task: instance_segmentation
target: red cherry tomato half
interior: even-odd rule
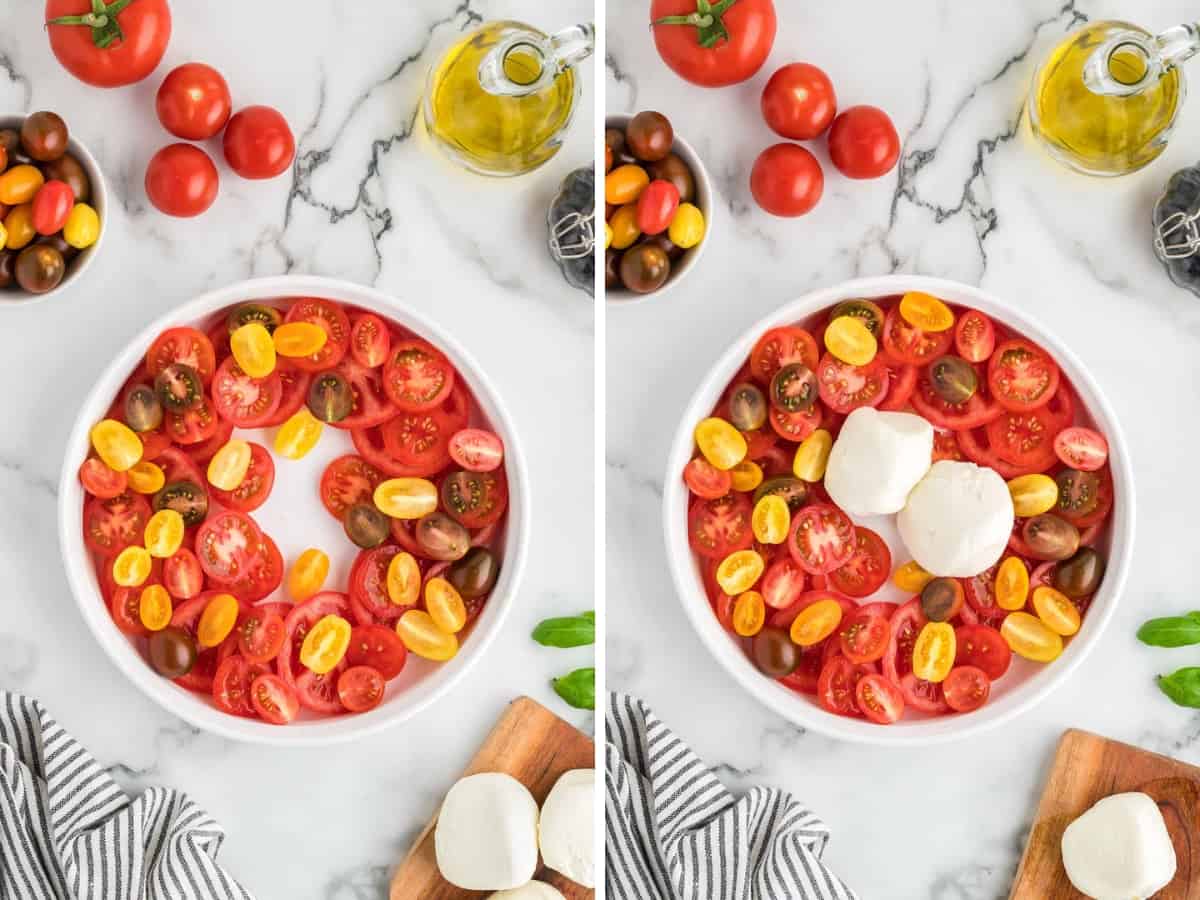
[[[93,86],[109,88],[136,83],[151,74],[163,57],[171,35],[171,14],[167,0],[138,0],[125,6],[116,16],[115,28],[110,24],[94,27],[80,22],[78,17],[94,12],[93,4],[87,0],[46,0],[45,16],[51,49],[64,68],[78,79]],[[60,24],[55,21],[65,18],[71,20]]]
[[[819,676],[817,692],[819,701],[823,708],[830,712],[849,717],[860,717],[862,713],[857,702],[857,687],[861,680],[867,676],[874,674],[872,667],[864,665],[857,665],[839,655],[826,661]]]
[[[823,192],[824,178],[820,164],[810,151],[796,144],[779,143],[762,152],[755,162],[751,172],[750,185],[755,201],[766,212],[779,217],[799,217],[811,211],[818,203]]]
[[[845,512],[830,504],[822,503],[811,503],[797,511],[793,516],[788,541],[789,552],[798,565],[811,575],[826,575],[847,563],[854,554],[857,546],[855,527]]]
[[[221,505],[236,511],[246,513],[254,511],[265,503],[272,490],[275,479],[275,467],[272,456],[266,448],[255,442],[250,442],[251,462],[246,474],[237,488],[228,491],[209,486],[210,493]]]
[[[52,180],[46,182],[38,191],[34,198],[32,208],[32,222],[37,233],[44,236],[50,236],[62,230],[74,205],[74,194],[70,186],[63,181]]]
[[[284,725],[294,720],[299,713],[299,699],[295,689],[278,676],[268,673],[260,675],[253,680],[250,687],[250,695],[252,707],[258,716],[271,724]]]
[[[952,331],[926,332],[908,322],[899,314],[898,304],[886,313],[883,331],[883,347],[888,356],[899,362],[915,366],[925,366],[944,354],[949,350],[953,337]]]
[[[351,324],[347,315],[339,303],[319,298],[300,298],[290,307],[284,319],[288,322],[307,322],[316,325],[326,331],[327,339],[325,345],[316,353],[311,356],[290,360],[293,366],[307,372],[323,371],[340,364],[350,347]]]
[[[394,346],[384,368],[384,387],[391,400],[400,410],[408,412],[420,412],[434,408],[446,400],[452,391],[455,380],[455,371],[451,363],[441,352],[425,341],[414,339],[403,341]]]
[[[773,561],[766,569],[759,584],[758,589],[763,596],[767,607],[778,610],[787,609],[794,605],[804,593],[807,585],[807,577],[805,572],[791,557],[783,557]]]
[[[245,107],[230,118],[223,137],[223,150],[227,162],[236,173],[247,179],[268,179],[282,174],[291,166],[295,153],[295,140],[286,120],[276,109],[262,105]]]
[[[644,189],[638,199],[636,210],[636,219],[639,230],[644,234],[657,235],[667,230],[679,207],[680,197],[678,189],[674,183],[661,179],[655,179]]]
[[[706,87],[726,86],[747,80],[761,68],[771,51],[777,30],[777,20],[773,0],[738,0],[705,30],[692,23],[697,13],[696,0],[651,0],[650,18],[657,50],[666,65],[687,81]],[[713,29],[718,25],[723,26],[725,37]]]
[[[845,414],[864,406],[876,407],[884,401],[890,386],[890,377],[886,363],[880,354],[864,366],[856,366],[843,362],[827,352],[822,358],[816,371],[820,399],[835,412]]]
[[[256,378],[244,373],[232,355],[221,363],[212,381],[212,397],[221,418],[239,428],[253,428],[262,427],[274,417],[282,397],[282,386],[277,371],[263,378]]]
[[[264,607],[251,608],[239,621],[236,629],[238,649],[248,661],[266,664],[276,657],[282,648],[286,637],[284,619],[280,612]]]
[[[378,671],[384,680],[390,680],[398,676],[403,670],[407,660],[407,649],[393,628],[378,624],[357,625],[352,629],[350,643],[346,655],[346,660],[351,667],[362,666],[369,666]]]
[[[891,635],[888,618],[871,610],[861,609],[839,627],[838,634],[841,652],[850,661],[856,663],[869,663],[882,659],[887,650]]]
[[[995,350],[995,328],[990,319],[983,313],[976,310],[969,310],[960,316],[954,330],[955,347],[962,358],[973,363],[984,363]]]
[[[761,106],[764,121],[780,136],[793,140],[811,140],[817,138],[828,129],[836,113],[836,97],[832,82],[822,69],[807,63],[792,63],[777,70],[770,78],[762,93]]]
[[[348,454],[334,460],[326,467],[320,481],[320,497],[325,507],[340,523],[349,507],[361,503],[371,503],[375,489],[384,479],[383,473],[360,456]]]
[[[750,367],[753,377],[765,385],[769,385],[775,374],[786,365],[799,363],[814,371],[817,367],[820,355],[815,338],[807,330],[793,326],[782,326],[770,330],[759,339],[752,351],[750,359]]]
[[[493,433],[482,429],[470,428],[458,431],[450,438],[448,449],[450,457],[456,464],[469,471],[482,472],[493,471],[499,467],[503,459],[503,445],[499,437]]]
[[[224,711],[237,716],[251,717],[256,713],[252,701],[251,685],[260,676],[269,674],[264,666],[250,662],[241,656],[236,654],[228,657],[221,662],[216,671],[212,690],[216,705]]]
[[[988,366],[988,386],[992,395],[1002,407],[1017,412],[1032,410],[1048,403],[1057,391],[1060,379],[1059,367],[1044,350],[1023,339],[1014,339],[1005,342],[998,347],[990,358]]]
[[[211,381],[216,368],[216,361],[214,347],[208,336],[194,328],[186,327],[170,328],[161,334],[152,344],[146,356],[146,365],[149,378],[152,379],[172,364],[180,363],[189,366],[197,372],[205,384]]]
[[[195,217],[210,208],[218,195],[219,177],[216,167],[209,156],[201,149],[190,144],[176,143],[159,150],[150,160],[145,174],[144,187],[149,200],[161,212],[174,217]]]
[[[80,467],[79,476],[81,484],[88,493],[95,497],[102,499],[112,499],[124,493],[127,488],[128,481],[127,476],[124,472],[118,472],[110,468],[99,459],[95,457],[89,457]]]
[[[231,510],[210,513],[196,534],[195,551],[203,570],[210,578],[223,584],[233,583],[246,575],[258,555],[263,536],[257,525],[248,516]]]
[[[1012,661],[1012,651],[998,630],[983,624],[965,624],[955,628],[956,644],[956,652],[955,665],[974,667],[980,670],[991,680],[1000,679],[1007,671]]]
[[[172,597],[180,599],[189,599],[198,595],[203,589],[204,574],[198,559],[191,549],[182,546],[177,552],[163,562],[163,583]]]
[[[114,555],[130,545],[142,543],[145,526],[151,515],[150,505],[143,496],[128,491],[111,498],[92,497],[84,506],[83,523],[85,540],[89,548],[102,555]]]
[[[386,324],[381,318],[371,313],[365,313],[355,317],[351,330],[350,351],[355,361],[366,368],[376,368],[382,366],[388,357],[391,346],[391,334]]]
[[[920,631],[928,621],[921,608],[919,598],[914,598],[899,607],[894,613],[890,621],[890,637],[888,647],[882,661],[883,672],[894,684],[900,684],[903,677],[911,672],[915,644]]]
[[[701,556],[710,559],[723,559],[735,550],[748,549],[754,540],[751,523],[752,508],[750,499],[744,494],[734,492],[717,499],[707,500],[699,498],[693,502],[689,510],[689,543],[693,550]]]
[[[156,94],[156,112],[163,127],[174,136],[185,140],[202,141],[213,137],[225,127],[231,112],[231,95],[226,81],[217,70],[205,64],[194,62],[178,66],[165,77]]]
[[[697,496],[707,499],[717,499],[729,493],[732,488],[732,478],[729,472],[718,469],[702,457],[695,457],[684,468],[684,481],[691,492]]]
[[[987,676],[981,669],[971,666],[958,666],[953,668],[942,684],[943,693],[946,704],[955,712],[968,712],[979,708],[986,703],[990,692],[990,681]]]
[[[829,574],[829,583],[832,588],[851,597],[859,598],[866,597],[878,590],[887,580],[891,573],[892,556],[886,543],[876,532],[862,526],[855,526],[855,548],[853,554],[846,564]]]
[[[1069,467],[1084,471],[1097,471],[1103,467],[1108,457],[1108,445],[1106,439],[1096,431],[1085,427],[1071,427],[1063,430],[1054,438],[1054,450],[1059,460]]]
[[[900,680],[900,689],[903,695],[906,705],[918,711],[934,715],[940,715],[949,711],[949,707],[944,698],[941,684],[918,679],[911,671]]]
[[[344,670],[337,679],[337,692],[342,705],[349,711],[354,713],[367,711],[376,707],[382,702],[385,689],[385,683],[381,673],[369,666],[361,665],[350,667]]]
[[[829,151],[832,162],[841,173],[850,178],[863,179],[877,178],[885,174],[895,166],[900,154],[900,140],[891,119],[882,110],[872,106],[862,105],[847,108],[835,118],[829,132]]]
[[[905,709],[905,701],[902,690],[882,676],[874,673],[863,676],[858,682],[855,691],[855,701],[862,714],[871,721],[880,724],[892,724],[900,719]]]

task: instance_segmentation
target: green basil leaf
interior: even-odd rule
[[[1157,682],[1160,688],[1165,695],[1178,705],[1195,708],[1200,708],[1200,667],[1184,667],[1171,674],[1158,677]]]
[[[1200,618],[1188,615],[1152,619],[1144,623],[1137,632],[1138,639],[1147,645],[1162,647],[1179,647],[1200,644]]]
[[[554,689],[563,700],[573,707],[580,709],[594,710],[595,680],[595,668],[588,667],[579,669],[552,681]]]
[[[594,613],[586,613],[576,616],[546,619],[536,627],[532,634],[534,640],[544,646],[560,648],[569,648],[590,645],[595,642],[595,634]]]

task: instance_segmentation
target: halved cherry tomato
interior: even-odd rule
[[[386,393],[382,372],[376,368],[366,368],[348,355],[333,370],[344,379],[350,388],[352,400],[350,411],[344,418],[330,424],[345,430],[373,427],[384,423],[398,414],[396,408]]]
[[[956,652],[955,665],[977,667],[991,680],[999,679],[1006,673],[1011,663],[1012,651],[997,629],[982,624],[964,624],[955,628],[956,644]]]
[[[745,494],[730,493],[720,498],[709,500],[701,498],[694,500],[689,510],[689,544],[696,553],[708,559],[721,560],[736,550],[749,548],[753,542],[751,501]]]
[[[860,609],[857,613],[841,624],[838,633],[842,653],[850,661],[856,663],[868,663],[883,659],[890,643],[891,631],[888,619],[869,610]]]
[[[793,559],[808,573],[816,575],[826,575],[846,564],[855,553],[857,536],[853,524],[846,514],[832,504],[814,503],[801,508],[793,517],[788,542],[788,549]]]
[[[492,432],[475,428],[467,428],[456,432],[449,441],[448,450],[451,459],[464,469],[480,472],[492,471],[499,467],[503,459],[503,445],[499,437]]]
[[[316,298],[300,298],[295,301],[288,311],[285,318],[286,322],[309,322],[317,325],[326,331],[328,338],[324,346],[312,355],[290,360],[295,367],[307,372],[317,372],[332,368],[340,362],[347,353],[350,344],[351,324],[341,305],[333,301]]]
[[[885,361],[889,375],[889,386],[883,401],[876,408],[885,411],[897,411],[904,410],[908,405],[916,387],[918,376],[918,367],[911,365],[889,361],[885,356]]]
[[[96,457],[89,457],[80,467],[79,475],[80,481],[86,491],[93,496],[102,499],[113,499],[126,491],[128,484],[128,478],[126,472],[118,472],[112,469]]]
[[[337,692],[343,706],[350,712],[364,712],[376,707],[382,702],[385,689],[384,677],[375,668],[365,665],[347,667],[339,676],[337,682]]]
[[[407,661],[407,650],[402,641],[393,629],[384,625],[371,623],[356,625],[351,631],[351,641],[346,656],[347,663],[351,666],[370,666],[379,672],[384,680],[390,680],[398,676],[404,668]]]
[[[913,672],[921,680],[932,682],[943,682],[953,665],[956,652],[954,629],[947,622],[931,622],[925,624],[918,635],[913,654]]]
[[[960,316],[954,332],[956,350],[963,359],[973,363],[982,363],[992,355],[995,347],[995,327],[987,316],[977,310],[969,310]]]
[[[914,673],[910,672],[903,676],[900,682],[900,688],[905,700],[906,706],[911,707],[915,710],[933,715],[940,715],[949,711],[949,705],[945,702],[942,684],[919,679]]]
[[[949,349],[953,340],[953,332],[948,330],[940,332],[926,332],[908,322],[900,315],[898,304],[889,310],[885,318],[883,336],[883,348],[895,361],[916,366],[924,366],[946,353]]]
[[[861,680],[867,676],[874,674],[874,668],[868,665],[856,665],[840,655],[827,661],[822,668],[818,682],[818,698],[822,707],[833,713],[850,717],[858,717],[863,714],[857,703],[857,687]]]
[[[388,573],[392,558],[403,552],[401,548],[393,544],[385,544],[378,547],[360,552],[351,569],[349,580],[349,593],[351,610],[356,623],[363,625],[379,622],[393,623],[412,607],[392,602],[388,590]]]
[[[192,327],[179,327],[169,329],[161,334],[153,343],[146,356],[147,375],[152,379],[172,364],[181,363],[195,370],[205,384],[211,381],[216,369],[216,363],[213,345],[206,335]]]
[[[270,453],[262,445],[250,441],[251,460],[247,472],[237,487],[229,492],[212,486],[211,495],[222,505],[236,511],[246,513],[254,511],[264,504],[273,489],[275,474],[275,467]]]
[[[990,451],[1001,459],[1023,469],[1041,471],[1053,466],[1057,460],[1053,445],[1059,428],[1053,415],[1044,407],[1024,412],[1003,411],[1001,415],[986,425]]]
[[[281,426],[305,405],[311,381],[312,375],[295,367],[289,363],[281,360],[277,366],[274,374],[279,378],[280,396],[279,404],[274,414],[262,427],[269,427]]]
[[[898,607],[889,623],[891,633],[887,649],[882,661],[883,672],[894,684],[901,685],[902,679],[912,671],[913,650],[919,633],[928,621],[921,609],[919,598],[914,598]]]
[[[255,378],[245,373],[232,356],[221,363],[213,379],[212,394],[217,411],[225,420],[240,428],[251,428],[262,427],[275,416],[282,396],[282,386],[277,371],[263,378]]]
[[[706,499],[715,499],[725,496],[732,488],[732,480],[729,471],[719,469],[700,456],[691,460],[684,468],[684,480],[690,491],[697,496]]]
[[[239,621],[236,631],[239,651],[249,661],[259,663],[268,663],[278,655],[283,646],[286,636],[283,616],[277,611],[263,607],[252,607]]]
[[[441,404],[449,397],[455,382],[455,371],[451,363],[441,352],[425,341],[414,339],[402,341],[393,346],[383,371],[384,387],[391,400],[401,411],[418,412],[430,410]]]
[[[276,675],[265,673],[255,678],[250,687],[251,702],[254,710],[260,718],[272,724],[282,725],[287,724],[295,719],[299,711],[299,699],[295,689]]]
[[[891,724],[899,720],[904,712],[905,702],[902,690],[881,675],[870,673],[859,679],[855,691],[855,700],[858,707],[866,718],[879,724]]]
[[[234,582],[248,573],[263,541],[263,536],[257,525],[246,515],[230,510],[209,515],[196,534],[195,551],[203,570],[212,579],[223,584]]]
[[[359,503],[371,503],[375,488],[384,480],[383,473],[360,456],[349,454],[333,460],[326,468],[320,481],[320,494],[323,505],[338,521],[342,521],[348,508]]]
[[[284,566],[282,556],[276,544],[269,535],[264,535],[262,540],[250,562],[249,569],[243,577],[227,585],[228,591],[238,597],[243,603],[254,604],[265,598],[280,587],[284,574]]]
[[[280,676],[290,684],[296,685],[303,668],[299,658],[300,650],[309,631],[325,615],[350,616],[350,608],[346,594],[326,590],[303,602],[295,604],[285,618],[285,641],[274,663]],[[341,710],[340,700],[334,704],[333,711]],[[301,692],[302,703],[307,706],[305,695]],[[332,696],[336,702],[336,689]]]
[[[1094,473],[1064,470],[1055,477],[1059,487],[1059,502],[1053,513],[1060,516],[1082,530],[1098,525],[1107,517],[1113,506],[1113,483],[1110,469],[1106,466]]]
[[[141,543],[145,526],[151,515],[150,506],[143,496],[128,491],[111,498],[92,497],[84,506],[83,517],[85,541],[89,548],[102,555],[114,555],[129,546]]]
[[[1083,427],[1069,427],[1058,433],[1054,440],[1054,450],[1059,460],[1069,467],[1083,471],[1096,471],[1103,467],[1108,457],[1108,445],[1104,436],[1089,428]]]
[[[943,430],[935,430],[932,457],[933,462],[944,460],[965,461],[966,458],[959,445],[955,432]]]
[[[820,404],[815,404],[810,410],[791,413],[772,407],[768,415],[771,427],[778,436],[788,441],[801,442],[812,434],[823,424],[824,420]],[[791,460],[788,458],[786,468],[790,468]]]
[[[163,562],[163,583],[173,598],[189,599],[199,594],[203,588],[203,572],[198,559],[192,551],[186,547],[182,547]]]
[[[198,405],[182,412],[167,411],[165,418],[165,432],[179,445],[190,445],[199,444],[208,440],[214,436],[220,427],[220,421],[217,411],[207,397],[202,397]]]
[[[805,590],[807,577],[801,566],[789,557],[782,557],[775,560],[768,566],[759,583],[759,589],[767,606],[773,609],[787,609],[796,603]]]
[[[431,477],[446,468],[452,461],[449,450],[451,438],[466,425],[468,414],[468,397],[457,384],[447,400],[435,409],[419,412],[402,412],[383,424],[379,432],[388,461],[378,460],[359,443],[360,428],[354,432],[356,446],[364,457],[393,477]]]
[[[982,670],[973,666],[956,666],[942,684],[945,701],[950,708],[957,712],[969,712],[979,708],[985,704],[990,694],[990,680]]]
[[[890,378],[885,361],[878,356],[865,366],[854,366],[843,362],[827,352],[821,359],[816,372],[821,400],[837,413],[848,413],[855,409],[866,406],[878,406],[885,398],[890,385]]]
[[[817,342],[807,330],[793,326],[783,326],[772,329],[760,338],[753,349],[750,360],[751,373],[762,384],[769,385],[775,374],[785,365],[799,363],[814,371],[818,366],[819,354]]]
[[[829,574],[830,587],[854,598],[866,597],[878,590],[887,580],[891,572],[892,556],[886,543],[876,532],[862,526],[855,526],[855,546],[853,554],[845,564]]]
[[[391,334],[383,320],[372,313],[362,313],[355,318],[351,330],[350,351],[355,361],[368,368],[374,368],[382,366],[388,357],[391,346]]]
[[[965,402],[951,403],[939,395],[933,386],[927,367],[920,371],[911,401],[915,410],[937,428],[961,431],[979,427],[997,418],[1003,413],[1003,409],[978,391]]]
[[[254,717],[255,711],[252,700],[251,686],[258,677],[269,674],[268,670],[262,665],[251,662],[236,654],[224,659],[217,668],[212,689],[214,699],[218,707],[230,714],[246,717]]]
[[[1019,412],[1035,409],[1047,403],[1057,390],[1060,377],[1058,366],[1045,351],[1025,339],[1015,339],[1004,342],[996,349],[989,361],[988,368],[988,383],[991,394],[1001,406],[1012,411]]]

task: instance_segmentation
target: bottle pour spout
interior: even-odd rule
[[[594,48],[595,30],[592,24],[582,24],[563,29],[548,38],[522,33],[515,34],[498,44],[481,62],[478,75],[481,86],[490,93],[502,96],[520,97],[535,93],[549,86],[563,70],[576,64],[591,55]]]
[[[1083,77],[1086,86],[1094,93],[1111,96],[1129,96],[1142,92],[1158,81],[1167,70],[1184,62],[1200,51],[1200,28],[1192,22],[1170,28],[1153,37],[1136,31],[1123,31],[1111,37],[1094,50],[1084,66]]]

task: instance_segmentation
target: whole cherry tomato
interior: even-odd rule
[[[767,124],[781,136],[794,140],[812,140],[826,131],[836,114],[836,97],[832,83],[826,73],[818,67],[805,63],[794,63],[782,67],[773,74],[764,89],[761,100],[762,113]]]
[[[828,140],[831,160],[841,173],[851,178],[864,179],[881,177],[895,166],[900,154],[900,141],[892,121],[883,110],[872,106],[862,105],[848,108],[836,117],[831,127]]]
[[[190,144],[176,143],[160,149],[149,162],[145,177],[145,190],[152,204],[165,214],[180,217],[190,217],[198,215],[208,209],[216,199],[219,183],[218,172],[211,158],[202,150]]]
[[[667,230],[675,216],[679,206],[680,195],[674,184],[665,180],[655,180],[648,185],[639,197],[637,205],[637,225],[642,234],[657,235]]]
[[[241,110],[230,119],[223,138],[223,148],[226,161],[237,174],[250,179],[265,179],[278,176],[290,167],[295,153],[295,142],[287,122],[277,110],[266,106],[252,106]]]
[[[118,5],[123,6],[115,15],[97,16],[93,0],[46,0],[45,16],[51,49],[61,64],[80,81],[99,87],[116,87],[136,83],[149,75],[162,59],[171,35],[171,15],[167,0],[133,0],[127,3],[101,2],[105,10]]]
[[[769,214],[784,217],[794,217],[804,215],[815,207],[823,192],[823,173],[819,163],[810,151],[796,144],[779,143],[762,152],[754,164],[751,175],[751,191],[758,205]]]
[[[34,197],[32,208],[32,219],[35,230],[43,236],[53,235],[63,229],[74,204],[74,194],[70,186],[64,182],[52,180],[45,183]]]
[[[218,71],[204,63],[187,63],[172,70],[160,85],[156,97],[156,112],[164,128],[174,136],[187,140],[200,141],[213,137],[226,125],[231,113],[231,97],[227,83]]]
[[[702,86],[717,87],[739,83],[753,76],[767,59],[775,40],[777,23],[773,0],[735,0],[720,13],[701,14],[697,0],[652,0],[650,14],[657,50],[666,64],[685,80]]]

